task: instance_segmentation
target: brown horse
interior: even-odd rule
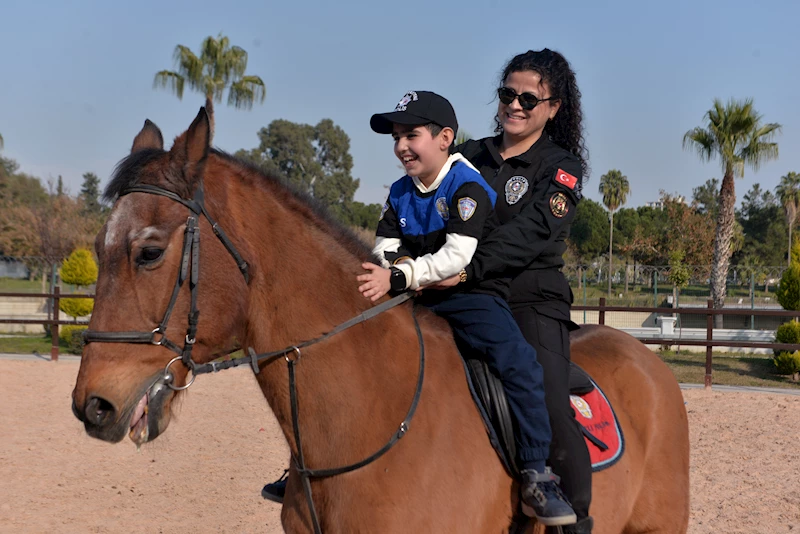
[[[127,434],[139,445],[166,430],[177,389],[189,382],[189,369],[168,348],[201,365],[212,360],[216,351],[236,342],[266,352],[315,338],[373,306],[357,292],[356,276],[372,253],[342,227],[279,182],[209,146],[208,116],[203,108],[191,126],[165,152],[160,131],[149,120],[134,141],[131,154],[121,162],[105,194],[117,199],[108,221],[95,239],[100,271],[89,342],[85,348],[73,395],[73,410],[91,436],[115,443]],[[419,405],[407,432],[386,455],[347,474],[312,480],[313,500],[323,532],[504,532],[518,506],[517,488],[494,451],[469,392],[459,355],[446,322],[421,310],[417,313],[427,356]],[[369,457],[393,436],[411,404],[419,374],[419,345],[411,303],[404,303],[305,349],[259,363],[257,379],[295,457],[299,454],[293,428],[287,365],[295,369],[299,423],[307,467],[313,469],[341,466]],[[688,424],[681,393],[671,371],[646,347],[628,335],[607,327],[584,327],[573,336],[573,358],[592,375],[615,406],[626,438],[626,451],[619,462],[593,477],[595,533],[683,533],[687,529],[689,509],[689,457]],[[294,461],[281,516],[286,532],[313,532],[312,519]],[[204,191],[206,213],[218,221],[213,227],[192,202]],[[146,183],[173,192],[174,198],[148,192]],[[203,252],[187,245],[202,236]],[[187,333],[183,348],[172,342]]]

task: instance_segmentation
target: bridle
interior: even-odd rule
[[[323,469],[311,469],[306,466],[299,425],[299,412],[295,368],[301,359],[302,349],[324,341],[331,337],[405,302],[412,298],[412,293],[403,293],[368,310],[336,326],[332,330],[317,337],[273,352],[257,353],[251,348],[246,349],[249,356],[197,365],[192,359],[192,350],[196,340],[199,311],[197,304],[199,273],[200,228],[198,222],[200,216],[204,216],[209,222],[214,233],[233,258],[247,284],[250,280],[248,265],[222,229],[205,208],[202,182],[196,189],[193,200],[188,200],[171,191],[155,185],[143,184],[128,187],[119,193],[119,197],[132,193],[143,193],[164,196],[187,207],[191,212],[186,224],[179,272],[164,317],[157,327],[149,331],[123,331],[117,332],[90,330],[84,331],[84,343],[138,343],[162,346],[179,355],[169,361],[161,375],[148,391],[159,392],[165,385],[175,391],[184,390],[193,384],[197,375],[213,372],[248,364],[256,375],[260,372],[259,362],[267,363],[282,357],[286,361],[288,368],[290,403],[293,431],[297,452],[293,459],[302,482],[315,533],[322,534],[319,519],[314,505],[310,482],[310,478],[325,478],[353,471],[372,463],[394,446],[407,432],[419,402],[424,378],[425,357],[424,342],[414,306],[411,310],[419,345],[419,369],[415,392],[409,409],[400,425],[384,446],[365,459],[342,467]],[[166,336],[166,329],[181,288],[188,278],[191,302],[187,330],[182,348]],[[171,367],[179,359],[192,374],[191,380],[182,386],[175,385]]]

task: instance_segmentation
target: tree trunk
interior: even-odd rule
[[[582,284],[583,282],[582,278],[583,270],[582,266],[579,266],[577,271],[578,277],[578,289],[582,289],[583,288]]]
[[[629,290],[629,265],[626,260],[625,269],[625,294],[627,294]]]
[[[612,254],[613,234],[613,211],[609,210],[610,220],[610,228],[609,251],[608,279],[608,297],[611,298],[612,288],[612,270],[613,258]]]
[[[794,225],[790,221],[789,228],[788,252],[787,259],[787,266],[791,267],[791,260],[792,238],[792,226]]]
[[[734,229],[735,216],[734,212],[735,198],[735,187],[733,173],[731,169],[725,173],[722,183],[719,201],[720,202],[714,246],[711,280],[711,292],[714,308],[719,309],[723,308],[726,295],[726,282],[731,253],[731,242]],[[715,328],[722,328],[723,322],[723,315],[716,315],[714,319]]]
[[[210,96],[206,96],[205,106],[207,114],[209,118],[209,143],[213,145],[213,139],[215,131],[215,124],[214,111],[213,100]]]

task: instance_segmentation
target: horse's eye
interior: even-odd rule
[[[147,247],[142,249],[137,260],[140,265],[144,265],[153,263],[160,259],[163,253],[163,249],[158,248],[154,247]]]

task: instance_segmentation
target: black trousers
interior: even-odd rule
[[[536,350],[538,360],[544,370],[545,400],[550,419],[552,438],[550,449],[550,463],[554,472],[561,477],[561,487],[569,498],[579,520],[588,515],[591,498],[592,473],[589,453],[569,399],[569,379],[570,361],[569,334],[566,324],[560,320],[542,315],[530,306],[511,307],[515,318],[525,338]]]

